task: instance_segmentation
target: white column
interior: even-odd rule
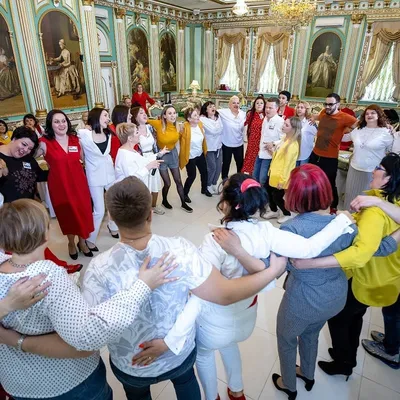
[[[150,48],[151,78],[153,92],[155,97],[160,97],[161,87],[160,62],[159,49],[160,49],[159,36],[159,18],[154,16],[151,17],[150,36]]]
[[[208,95],[212,88],[211,76],[212,68],[212,61],[213,57],[212,50],[212,46],[213,36],[211,28],[211,24],[205,24],[205,35],[204,58],[204,67],[203,82],[202,86],[204,94]]]
[[[91,75],[90,89],[93,89],[92,98],[94,101],[94,107],[104,107],[104,96],[102,88],[102,83],[100,59],[95,16],[93,1],[89,0],[83,0],[83,5],[82,7],[83,11],[82,15],[86,32],[83,36],[83,40],[85,51],[84,55],[86,64],[86,70],[89,76]]]
[[[297,46],[297,53],[294,58],[295,62],[293,66],[294,70],[293,77],[292,92],[293,96],[293,100],[298,100],[301,95],[301,88],[303,69],[304,62],[307,55],[306,49],[307,35],[308,31],[307,27],[302,27],[295,33],[298,35]]]
[[[36,116],[40,118],[46,117],[48,107],[46,96],[46,88],[48,87],[44,73],[40,67],[42,65],[41,50],[38,45],[39,41],[37,39],[36,34],[31,33],[36,31],[33,23],[35,18],[32,14],[31,5],[25,0],[15,0],[15,2],[10,2],[11,6],[18,16],[18,25],[21,30],[22,36],[22,43],[18,44],[24,46],[28,68],[23,71],[24,76],[28,76],[33,90],[33,107],[36,111]]]
[[[126,11],[123,9],[116,9],[115,12],[116,39],[117,49],[117,57],[119,81],[119,88],[120,86],[119,96],[121,100],[126,97],[131,97],[132,93],[132,90],[130,82],[130,72],[128,60],[127,46],[126,27],[125,17]]]
[[[218,61],[219,40],[218,33],[218,29],[214,29],[214,53],[213,57],[214,61],[214,71],[216,70]],[[215,92],[217,89],[218,91],[219,83],[217,80],[216,73],[214,73],[214,88]]]
[[[179,20],[178,24],[177,41],[177,55],[178,53],[177,62],[177,72],[178,82],[177,80],[178,85],[177,89],[179,94],[183,94],[186,92],[185,83],[185,24]]]

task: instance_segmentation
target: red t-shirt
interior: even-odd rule
[[[357,120],[356,118],[341,111],[333,115],[327,115],[324,109],[319,113],[319,122],[317,134],[317,138],[313,152],[318,156],[330,158],[338,158],[341,141],[346,129],[354,125]]]
[[[147,110],[146,101],[152,105],[156,102],[145,92],[143,92],[140,94],[137,92],[135,92],[132,97],[131,102],[132,100],[132,104],[136,103],[140,104],[140,105],[145,111],[147,114]]]
[[[288,106],[285,106],[285,108],[283,114],[281,115],[278,113],[285,121],[288,118],[295,116],[295,109]]]

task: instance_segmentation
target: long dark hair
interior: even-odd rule
[[[254,117],[256,113],[255,109],[256,103],[256,101],[261,99],[263,102],[264,104],[263,113],[265,117],[265,113],[266,101],[263,95],[258,95],[256,99],[254,101],[251,109],[249,112],[250,118],[249,118],[247,134],[248,138],[250,137],[252,124]]]
[[[208,106],[211,105],[215,105],[215,103],[211,101],[206,101],[202,106],[200,111],[200,115],[202,115],[208,118],[207,109]],[[219,114],[217,110],[215,111],[215,115],[217,119],[219,118]]]
[[[50,111],[47,115],[46,119],[45,132],[46,138],[50,139],[51,140],[55,139],[55,135],[54,131],[52,127],[53,118],[55,114],[62,114],[65,118],[67,122],[68,127],[67,131],[67,135],[74,135],[76,134],[68,117],[64,112],[60,110],[55,109]]]
[[[130,122],[132,121],[127,121],[127,119],[129,112],[129,107],[124,105],[118,105],[116,106],[115,106],[112,112],[111,119],[112,122],[115,127],[121,123],[125,123]]]
[[[25,138],[29,139],[33,142],[34,146],[31,152],[31,153],[24,157],[30,157],[35,154],[36,151],[39,145],[39,140],[37,135],[36,132],[32,131],[31,129],[24,126],[20,126],[14,130],[11,139],[11,141]]]
[[[217,206],[217,210],[220,211],[223,204],[225,201],[229,206],[230,212],[221,219],[221,223],[235,221],[249,220],[258,210],[261,216],[265,214],[268,201],[267,193],[264,187],[250,187],[242,193],[241,188],[242,183],[247,179],[252,179],[247,174],[238,173],[231,176],[224,185],[220,201]]]
[[[101,114],[104,110],[107,111],[105,108],[100,107],[96,107],[89,111],[88,116],[88,121],[87,123],[92,129],[95,133],[100,134],[102,131],[101,132],[100,118]],[[110,133],[110,129],[106,128],[102,130],[107,135],[111,134]]]
[[[400,155],[394,153],[390,153],[382,159],[380,165],[385,169],[386,173],[390,178],[388,182],[381,188],[383,194],[388,201],[392,203],[396,201],[400,200]]]
[[[4,126],[5,126],[6,130],[5,134],[6,133],[8,132],[8,127],[7,123],[3,120],[0,120],[0,124]]]

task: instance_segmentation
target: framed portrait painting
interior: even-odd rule
[[[340,62],[342,43],[340,37],[336,34],[332,32],[325,32],[318,36],[317,36],[312,45],[307,73],[307,82],[304,96],[309,97],[324,98],[330,93],[335,91],[336,79]]]
[[[136,92],[136,87],[140,82],[143,86],[143,89],[148,93],[150,90],[150,80],[149,57],[149,50],[148,41],[145,32],[139,28],[133,28],[128,35],[128,51],[130,67],[130,77],[132,92]]]
[[[26,113],[26,109],[21,88],[20,79],[17,69],[14,52],[7,24],[3,16],[0,15],[0,96],[1,116],[4,117],[23,114]]]
[[[170,92],[177,91],[176,72],[176,47],[175,38],[170,32],[166,32],[161,36],[160,41],[160,52],[161,88],[162,92]]]
[[[87,105],[87,101],[83,62],[82,60],[79,42],[78,30],[73,21],[65,14],[59,11],[51,11],[44,15],[41,21],[40,28],[42,35],[42,39],[44,56],[53,105],[54,108],[73,108]]]

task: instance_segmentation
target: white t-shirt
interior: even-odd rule
[[[223,124],[220,116],[215,120],[212,119],[205,116],[200,116],[200,120],[203,124],[206,139],[207,147],[207,151],[215,151],[219,150],[222,146],[222,140]]]
[[[316,132],[317,134],[317,127],[313,124],[311,126],[309,122],[305,117],[302,121],[301,143],[300,154],[298,160],[305,160],[309,158],[314,147]]]
[[[238,147],[242,146],[244,142],[243,137],[244,124],[246,117],[246,113],[243,111],[241,109],[236,117],[229,108],[227,109],[222,109],[218,110],[223,126],[222,138],[222,142],[225,146],[230,147]]]
[[[202,143],[203,145],[204,136],[199,126],[195,127],[191,127],[191,133],[190,152],[189,159],[192,159],[197,157],[201,155],[203,152]]]
[[[353,156],[351,160],[351,166],[358,171],[368,172],[372,172],[376,166],[380,164],[386,153],[392,149],[393,141],[393,137],[390,132],[386,127],[380,128],[369,128],[365,127],[361,129],[356,128],[349,134],[354,145]],[[345,135],[347,139],[349,135]]]
[[[284,119],[278,115],[276,115],[270,119],[264,118],[262,126],[262,131],[260,143],[260,148],[258,156],[261,159],[272,159],[272,156],[264,147],[266,143],[272,143],[278,141],[282,138],[282,128],[284,121]]]

